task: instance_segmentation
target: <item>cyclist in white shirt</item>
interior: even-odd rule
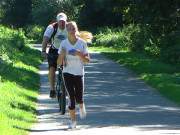
[[[65,40],[67,37],[66,24],[67,18],[66,14],[62,13],[59,13],[56,18],[57,22],[54,23],[49,25],[46,29],[44,33],[42,45],[42,55],[43,57],[48,59],[49,71],[48,78],[49,76],[50,88],[50,96],[51,98],[55,98],[56,97],[55,86],[55,73],[57,65],[58,51],[58,49],[60,45],[61,41]],[[48,54],[46,54],[46,50],[47,46],[49,43],[51,44]]]
[[[75,128],[76,126],[76,121],[75,104],[77,103],[79,104],[80,114],[80,118],[84,118],[86,117],[86,113],[85,106],[83,99],[84,85],[84,63],[88,63],[90,61],[90,57],[89,55],[86,41],[81,38],[78,30],[77,25],[74,21],[70,21],[72,22],[68,22],[66,26],[68,34],[68,38],[67,39],[62,41],[58,52],[59,54],[58,60],[58,64],[63,65],[63,73],[66,87],[68,95],[70,100],[69,105],[69,111],[71,120],[70,123],[69,128]]]

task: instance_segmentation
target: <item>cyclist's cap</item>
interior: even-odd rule
[[[59,21],[62,20],[66,22],[67,21],[67,17],[66,14],[62,13],[59,13],[56,18],[58,22]]]

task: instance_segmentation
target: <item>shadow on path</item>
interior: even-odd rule
[[[86,67],[85,71],[87,71],[85,78],[85,86],[86,84],[85,93],[85,100],[87,107],[88,112],[88,116],[86,120],[81,123],[86,124],[91,127],[102,126],[135,126],[143,128],[157,129],[176,129],[180,128],[180,109],[175,105],[163,97],[157,92],[153,89],[148,86],[143,82],[139,80],[129,71],[123,67],[113,62],[108,60],[101,55],[97,54],[91,54],[92,62],[88,65]]]
[[[94,53],[96,54],[91,54],[92,62],[85,67],[86,74],[85,75],[85,93],[84,97],[86,105],[87,113],[87,117],[84,121],[79,119],[79,114],[77,114],[78,123],[78,127],[89,130],[91,129],[93,130],[99,128],[103,132],[105,128],[115,128],[119,131],[121,131],[123,127],[134,127],[138,129],[143,131],[162,130],[179,130],[180,126],[180,108],[160,95],[155,90],[148,86],[143,82],[137,79],[135,75],[128,70],[122,66],[112,61],[107,59],[101,55]],[[40,66],[41,72],[40,71],[41,79],[41,85],[38,108],[38,124],[31,130],[31,135],[35,135],[43,132],[50,131],[66,131],[69,117],[67,113],[64,115],[60,115],[56,99],[49,99],[49,88],[47,74],[47,62],[45,62]],[[82,132],[85,130],[81,130]]]

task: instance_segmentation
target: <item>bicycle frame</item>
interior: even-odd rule
[[[65,114],[66,106],[66,96],[65,85],[62,71],[61,67],[58,67],[57,69],[58,73],[57,78],[56,87],[57,97],[59,105],[60,112],[61,114]]]

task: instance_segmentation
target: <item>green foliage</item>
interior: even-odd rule
[[[126,6],[126,14],[125,21],[129,23],[144,24],[146,25],[147,24],[151,26],[153,32],[160,36],[162,34],[166,34],[179,27],[179,19],[178,19],[180,14],[179,9],[180,5],[180,1],[178,0],[165,0],[167,1],[161,0],[145,0],[147,1],[140,0],[136,0],[134,1],[129,1],[129,2]]]
[[[17,51],[21,50],[25,47],[26,39],[26,38],[23,31],[21,30],[23,29],[15,30],[2,26],[0,26],[0,59],[6,59],[7,61],[11,61],[14,57],[15,59],[15,55]]]
[[[0,95],[4,95],[0,97],[0,129],[1,135],[22,135],[27,134],[27,131],[34,122],[36,122],[36,108],[35,110],[39,86],[39,80],[38,67],[41,62],[40,51],[32,49],[27,46],[23,44],[23,48],[20,47],[22,42],[24,43],[24,33],[20,30],[16,30],[10,29],[6,27],[0,26],[0,84]]]
[[[50,22],[54,20],[55,22],[55,18],[57,13],[60,9],[58,9],[58,1],[50,0],[33,0],[32,3],[33,1],[32,8],[32,20],[34,24],[36,24],[40,25],[45,26],[50,23]]]
[[[21,29],[17,29],[19,30],[14,31],[12,36],[10,40],[11,40],[11,41],[15,46],[16,47],[20,50],[25,46],[26,42],[26,38],[24,34],[24,31]]]
[[[42,40],[44,29],[44,27],[37,25],[29,25],[24,28],[26,37],[27,37],[27,39],[35,41],[35,43],[40,43]]]
[[[39,85],[39,81],[38,66],[40,63],[40,52],[31,49],[27,47],[26,47],[22,50],[15,53],[12,49],[12,53],[16,56],[12,60],[13,64],[9,63],[5,60],[1,63],[0,72],[0,78],[1,76],[0,85],[0,94],[3,95],[0,99],[0,124],[1,134],[4,135],[22,135],[27,134],[27,130],[20,130],[23,129],[29,129],[31,125],[35,122],[36,122],[36,100],[38,93]]]
[[[48,25],[49,23],[57,21],[56,20],[56,16],[59,12],[63,12],[67,14],[69,20],[77,20],[78,16],[79,18],[79,13],[82,6],[82,0],[81,1],[73,0],[57,0],[59,1],[51,0],[32,0],[32,11],[33,23],[44,26],[44,27]]]
[[[122,28],[107,28],[109,27],[102,28],[97,30],[100,32],[95,35],[94,46],[102,46],[114,48],[117,50],[121,50],[122,48],[126,50],[128,49],[129,50],[133,52],[141,52],[141,53],[145,52],[150,55],[154,57],[158,57],[163,59],[164,61],[172,63],[179,63],[180,61],[180,42],[179,37],[180,35],[178,31],[170,33],[169,35],[160,36],[154,35],[152,31],[150,26],[144,25],[134,25],[130,24],[132,25],[125,26]]]
[[[109,27],[98,29],[99,33],[96,35],[95,36],[96,40],[95,41],[95,45],[101,45],[109,47],[113,47],[117,49],[127,48],[132,51],[145,51],[145,47],[150,47],[152,48],[151,36],[149,31],[144,27],[145,28],[141,28],[139,25],[135,25],[131,24],[132,25],[125,26],[122,28],[107,28]]]
[[[59,1],[58,6],[58,10],[59,8],[58,12],[62,11],[66,13],[67,13],[68,19],[69,20],[71,20],[78,21],[78,20],[80,17],[80,13],[82,8],[84,4],[84,0],[77,0],[79,1],[75,0],[61,0],[63,1]]]
[[[163,59],[169,62],[174,63],[180,63],[180,37],[179,39],[180,35],[180,32],[179,31],[175,31],[171,33],[164,37],[162,40],[161,55],[162,59]]]
[[[31,16],[31,11],[32,1],[30,0],[1,0],[0,4],[1,10],[2,15],[0,17],[2,24],[6,25],[10,25],[14,27],[18,27],[18,28],[22,27],[27,24],[30,23],[31,18],[30,14]]]
[[[128,43],[128,38],[123,33],[121,30],[121,28],[116,28],[114,29],[106,27],[104,28],[100,28],[98,29],[99,33],[95,35],[95,40],[94,45],[97,46],[103,46],[101,45],[108,47],[112,47],[118,49],[126,48]]]
[[[29,22],[33,22],[32,27],[28,28],[26,34],[29,38],[33,38],[34,40],[41,41],[41,34],[42,30],[39,25],[45,27],[52,22],[56,21],[56,17],[57,13],[61,12],[65,12],[68,16],[68,20],[74,20],[78,22],[78,27],[85,29],[89,28],[91,29],[99,27],[107,27],[104,32],[96,34],[96,46],[98,44],[116,48],[127,48],[133,51],[137,51],[141,52],[145,51],[149,53],[150,55],[158,57],[160,56],[166,60],[173,63],[179,62],[179,41],[173,38],[177,37],[168,35],[176,31],[180,31],[180,0],[158,0],[117,0],[70,0],[21,0],[23,1],[15,0],[0,0],[0,21],[7,25],[11,25],[17,27],[25,26]],[[110,29],[115,26],[118,29]],[[33,24],[37,24],[34,27]],[[121,29],[122,25],[124,27]],[[32,28],[32,31],[29,30]]]
[[[80,11],[79,23],[82,27],[90,27],[90,28],[94,27],[111,26],[122,26],[122,13],[121,11],[123,0],[118,1],[114,0],[84,0],[84,4],[81,10]]]
[[[123,29],[125,29],[125,32],[127,28],[128,30],[125,34],[126,36],[129,32],[131,35],[129,36],[132,42],[131,43],[129,47],[129,48],[131,51],[146,52],[153,56],[159,56],[160,54],[160,49],[158,43],[159,45],[158,37],[153,36],[152,31],[151,33],[151,29],[149,25],[130,25],[126,28]]]

